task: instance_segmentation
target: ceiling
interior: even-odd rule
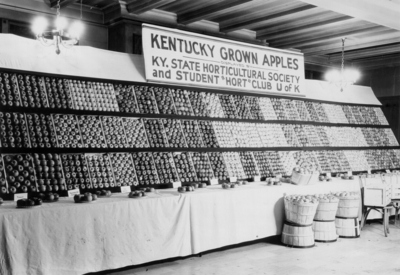
[[[341,38],[346,37],[345,46],[346,62],[350,62],[356,67],[372,68],[383,66],[394,66],[400,64],[400,0],[337,0],[333,1],[319,0],[169,0],[60,0],[61,7],[79,10],[81,1],[84,13],[103,13],[102,24],[111,24],[121,19],[131,19],[136,21],[153,23],[225,37],[230,37],[251,43],[266,44],[272,47],[287,49],[295,49],[304,53],[308,66],[328,66],[337,65],[341,60]],[[53,9],[56,5],[58,0],[42,0]]]

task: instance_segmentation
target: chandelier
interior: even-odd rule
[[[83,30],[83,26],[81,21],[75,21],[70,27],[68,31],[65,30],[68,24],[67,20],[61,16],[60,9],[60,0],[57,0],[56,11],[55,29],[51,30],[47,30],[48,23],[46,19],[42,17],[36,18],[32,26],[32,30],[35,34],[37,39],[45,46],[50,46],[54,45],[56,49],[56,53],[60,55],[60,44],[66,48],[70,48],[75,45],[79,42],[79,38]],[[81,0],[80,15],[80,19],[82,19],[82,0]]]
[[[341,63],[341,67],[340,71],[338,70],[332,70],[327,72],[325,76],[326,80],[331,84],[339,88],[342,93],[348,86],[349,86],[353,84],[357,81],[360,76],[360,74],[357,70],[353,69],[345,69],[344,66],[344,46],[346,38],[342,38],[342,50]]]

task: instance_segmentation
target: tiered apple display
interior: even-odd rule
[[[8,191],[11,193],[15,193],[19,192],[23,193],[32,192],[36,192],[37,188],[36,188],[34,168],[33,168],[31,155],[27,154],[20,154],[16,155],[8,155],[4,156],[4,162],[6,170],[8,186],[9,186]]]

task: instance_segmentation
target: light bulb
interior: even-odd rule
[[[79,39],[83,31],[84,27],[81,21],[75,21],[71,26],[69,30],[69,33],[72,38],[74,38]]]
[[[325,75],[325,79],[330,82],[339,80],[340,78],[340,72],[336,70],[330,70],[332,71],[328,71]]]
[[[43,33],[46,29],[48,24],[47,20],[43,17],[39,17],[35,19],[32,25],[32,31],[37,35],[39,35]]]
[[[56,22],[56,27],[58,31],[64,30],[67,25],[67,20],[63,17],[57,17]]]

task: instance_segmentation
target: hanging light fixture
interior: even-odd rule
[[[79,38],[83,30],[82,17],[82,0],[81,0],[80,4],[80,21],[76,21],[70,26],[69,31],[65,31],[68,24],[67,20],[61,16],[60,7],[60,0],[57,1],[56,12],[55,29],[51,30],[47,30],[48,23],[46,19],[42,17],[36,18],[32,26],[32,30],[35,34],[37,39],[45,46],[50,46],[54,45],[56,48],[56,53],[60,55],[60,44],[67,48],[71,47],[79,42]]]
[[[332,70],[327,72],[325,76],[325,79],[330,83],[335,86],[339,88],[342,93],[346,87],[352,85],[357,81],[360,76],[360,74],[357,70],[353,69],[345,69],[344,66],[344,46],[346,38],[342,38],[342,47],[341,66],[341,70]]]

